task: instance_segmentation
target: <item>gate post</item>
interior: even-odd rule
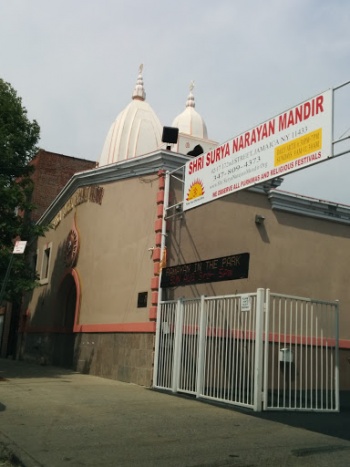
[[[269,329],[270,297],[270,289],[266,289],[264,309],[265,315],[263,334],[263,340],[264,346],[263,350],[264,354],[263,371],[263,409],[267,411],[268,399],[268,377],[269,363],[268,365],[269,359]]]
[[[264,302],[264,292],[265,292],[263,288],[259,288],[257,291],[256,312],[256,320],[255,341],[254,376],[254,411],[262,411],[262,385],[263,363],[263,330]]]
[[[155,340],[155,348],[153,366],[153,382],[152,387],[153,387],[157,386],[158,380],[158,367],[159,355],[160,333],[161,309],[162,304],[161,306],[160,300],[157,307],[156,329]]]
[[[202,390],[203,386],[204,366],[204,355],[206,332],[206,324],[205,301],[205,296],[203,295],[201,296],[200,313],[199,327],[198,352],[198,360],[196,380],[196,398],[200,397]]]
[[[173,359],[173,363],[172,382],[171,389],[173,393],[177,392],[179,385],[179,379],[181,364],[181,354],[183,326],[183,300],[179,299],[176,307],[175,330],[174,350]]]
[[[339,412],[340,408],[340,401],[339,380],[339,300],[336,300],[335,312],[336,314],[336,324],[335,335],[336,339],[335,346],[336,351],[335,356],[335,376],[334,374],[335,382],[335,410]]]

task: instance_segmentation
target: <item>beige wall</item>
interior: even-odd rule
[[[76,219],[76,226],[79,232],[80,248],[78,259],[75,269],[80,277],[81,289],[81,302],[79,324],[102,324],[144,322],[148,321],[148,309],[150,305],[151,293],[150,287],[153,270],[152,252],[147,250],[155,244],[154,224],[156,219],[156,197],[158,186],[158,178],[155,174],[147,177],[124,180],[104,185],[102,205],[86,202],[77,206],[63,218],[55,230],[51,228],[43,239],[39,239],[38,246],[39,253],[38,264],[42,262],[42,252],[44,245],[52,242],[52,249],[49,284],[38,287],[34,292],[28,306],[32,317],[31,325],[44,326],[60,325],[63,321],[54,317],[57,306],[57,292],[66,268],[64,262],[65,240]],[[148,292],[148,308],[137,308],[137,297],[139,292]]]
[[[272,210],[267,195],[245,191],[241,191],[194,209],[185,212],[182,217],[176,217],[172,220],[171,233],[168,238],[168,266],[198,261],[246,252],[250,253],[249,278],[245,279],[167,289],[165,297],[170,298],[197,296],[201,294],[212,295],[253,292],[259,287],[269,288],[274,292],[330,300],[340,299],[340,337],[350,339],[350,317],[348,312],[350,304],[350,291],[348,285],[348,252],[350,244],[350,230],[349,226]],[[171,191],[174,201],[181,201],[181,195],[175,184]],[[255,214],[262,214],[265,218],[263,225],[256,225]]]

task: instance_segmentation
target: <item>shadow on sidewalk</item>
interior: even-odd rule
[[[4,381],[14,378],[62,378],[77,373],[72,370],[65,368],[48,365],[41,365],[38,363],[31,363],[24,361],[15,360],[11,359],[0,358],[0,385]]]

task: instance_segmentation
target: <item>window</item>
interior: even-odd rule
[[[44,284],[48,282],[50,266],[52,243],[48,244],[46,244],[43,249],[42,260],[40,278],[40,283]]]
[[[147,307],[147,303],[148,293],[146,292],[141,292],[139,293],[138,294],[137,307],[140,308],[142,308]]]

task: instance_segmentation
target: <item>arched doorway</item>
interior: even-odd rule
[[[80,289],[78,277],[76,271],[72,270],[68,270],[62,279],[57,295],[55,319],[57,332],[54,339],[53,360],[53,364],[67,368],[73,368],[74,362],[74,347],[75,341],[74,326],[80,303]]]

